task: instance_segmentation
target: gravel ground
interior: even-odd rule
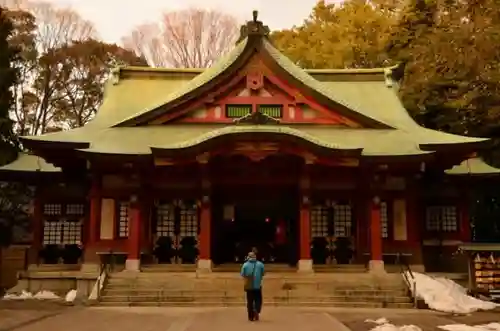
[[[424,331],[436,331],[441,330],[438,326],[450,324],[461,324],[474,325],[485,324],[493,322],[500,322],[500,312],[479,312],[467,315],[454,315],[434,313],[428,311],[424,311],[416,313],[394,312],[385,312],[381,309],[379,312],[369,313],[340,313],[342,314],[330,313],[337,319],[353,331],[369,331],[376,325],[373,323],[368,323],[364,321],[367,319],[375,320],[384,317],[392,324],[399,326],[406,325],[415,325],[419,327]]]
[[[28,301],[4,301],[0,300],[0,331],[11,331],[23,326],[31,324],[60,314],[69,307],[60,302],[45,302],[32,300]]]

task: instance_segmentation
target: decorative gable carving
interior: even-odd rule
[[[264,78],[262,72],[253,71],[249,72],[246,76],[246,84],[247,88],[251,90],[256,91],[263,88],[264,84]]]
[[[276,122],[285,124],[302,123],[312,123],[354,127],[361,127],[358,123],[336,113],[334,109],[328,109],[304,95],[302,91],[291,86],[267,67],[260,56],[256,54],[249,61],[246,66],[237,72],[234,77],[228,79],[226,85],[215,87],[213,91],[198,97],[199,99],[193,102],[193,109],[183,108],[181,116],[166,115],[153,121],[152,124],[161,124],[175,119],[180,122],[197,123],[203,122],[226,123],[244,122],[248,120],[252,122],[263,120],[268,124],[271,117]]]

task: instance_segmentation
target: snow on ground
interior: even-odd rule
[[[368,323],[373,323],[377,325],[369,331],[421,331],[423,330],[419,327],[415,325],[409,325],[397,326],[393,324],[392,324],[385,318],[380,318],[376,320],[372,320],[368,319],[364,321]],[[456,330],[451,330],[454,331],[458,331]]]
[[[376,320],[367,320],[364,322],[376,324],[376,326],[369,331],[422,331],[422,329],[415,325],[407,325],[397,326],[391,323],[385,318],[380,318]],[[463,324],[453,324],[441,326],[438,326],[438,328],[448,331],[500,331],[500,323],[490,323],[490,324],[471,326]]]
[[[66,294],[65,299],[66,302],[72,302],[76,299],[77,293],[77,291],[73,289],[74,290],[71,290]]]
[[[417,297],[425,301],[425,302],[431,309],[442,312],[464,314],[480,310],[492,310],[500,306],[492,302],[484,301],[467,295],[467,290],[451,280],[444,278],[432,277],[424,274],[413,272],[413,275],[415,283],[415,289]],[[406,277],[411,279],[411,276]]]
[[[33,294],[24,290],[19,294],[6,294],[1,300],[28,300],[32,299],[43,300],[57,300],[62,298],[50,291],[42,290],[33,295]],[[65,297],[65,302],[72,302],[75,300],[77,292],[76,290],[70,290]]]
[[[438,328],[448,331],[500,331],[500,323],[488,323],[490,324],[471,326],[463,324],[454,324],[442,326],[438,326]]]

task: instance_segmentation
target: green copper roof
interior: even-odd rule
[[[37,171],[47,173],[56,173],[61,171],[61,169],[52,165],[46,162],[43,158],[30,154],[20,153],[17,159],[9,164],[0,167],[0,171],[4,171],[23,172],[30,172]]]
[[[121,120],[118,122],[123,122],[136,117],[175,100],[184,95],[193,91],[209,82],[222,73],[241,55],[247,44],[247,39],[245,39],[238,44],[233,50],[222,57],[211,67],[205,70],[194,78],[182,85],[170,91],[164,91],[159,95],[163,96],[152,106],[143,105],[136,112],[132,113],[121,114]],[[143,89],[139,90],[143,92]]]
[[[191,124],[180,124],[176,125],[131,127],[118,127],[95,131],[85,127],[78,130],[72,130],[72,134],[65,137],[64,132],[54,133],[39,139],[54,141],[60,141],[65,138],[71,138],[64,141],[73,142],[89,142],[91,147],[82,150],[93,153],[147,155],[151,153],[151,148],[166,149],[178,149],[190,147],[216,137],[240,133],[270,133],[294,136],[325,148],[350,150],[355,149],[363,149],[362,155],[366,156],[417,155],[422,155],[430,153],[420,150],[418,143],[429,142],[425,139],[417,141],[414,136],[403,131],[390,129],[382,130],[336,129],[323,125],[261,125]]]
[[[294,136],[327,148],[346,149],[362,149],[362,156],[388,156],[421,155],[430,153],[421,149],[421,145],[458,144],[486,141],[488,139],[464,137],[427,129],[420,126],[412,119],[404,108],[384,69],[312,70],[307,71],[298,67],[274,48],[267,39],[262,39],[263,50],[290,75],[305,85],[338,104],[375,121],[385,124],[388,129],[349,129],[332,126],[308,124],[284,124],[260,126],[242,126],[230,124],[168,124],[160,126],[145,126],[127,127],[118,125],[173,101],[203,86],[222,74],[250,48],[249,39],[245,39],[212,67],[206,70],[194,69],[185,70],[180,69],[123,68],[106,84],[104,100],[95,119],[83,127],[62,132],[51,133],[40,136],[24,137],[25,140],[53,142],[76,142],[90,144],[86,152],[98,153],[144,155],[151,154],[151,148],[177,149],[189,147],[216,137],[241,132],[269,132]]]
[[[493,167],[489,165],[480,158],[472,158],[462,162],[461,164],[454,167],[450,169],[445,171],[446,174],[451,175],[496,175],[500,174],[500,169]]]

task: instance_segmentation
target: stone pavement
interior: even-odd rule
[[[494,322],[500,322],[500,312],[480,312],[464,315],[457,315],[441,313],[425,310],[418,310],[374,309],[369,310],[367,309],[353,312],[337,310],[331,311],[332,316],[353,331],[370,331],[376,324],[364,322],[367,319],[375,320],[384,317],[392,324],[397,326],[408,325],[415,325],[419,327],[424,331],[442,331],[438,326],[453,324],[464,324],[472,326]]]
[[[413,324],[420,326],[425,331],[437,331],[436,326],[457,323],[468,323],[473,316],[480,316],[478,324],[499,320],[500,313],[487,313],[462,317],[458,317],[426,311],[385,309],[367,309],[281,308],[265,307],[260,322],[250,322],[246,320],[246,313],[244,308],[173,308],[151,307],[114,308],[94,307],[61,307],[60,309],[44,310],[12,310],[0,309],[0,331],[33,331],[60,330],[69,329],[73,331],[93,331],[97,329],[113,331],[161,331],[245,331],[249,330],[270,331],[321,331],[325,330],[346,331],[368,331],[375,325],[363,322],[368,318],[375,319],[384,317],[396,325]]]
[[[268,308],[262,315],[261,321],[257,323],[246,321],[246,311],[242,308],[206,308],[202,309],[190,308],[159,308],[155,307],[149,308],[82,308],[74,307],[66,310],[60,314],[18,327],[3,327],[0,320],[0,331],[31,331],[62,330],[69,329],[73,331],[93,331],[97,329],[104,330],[134,331],[138,330],[145,331],[240,331],[253,330],[272,331],[301,331],[305,330],[316,331],[324,330],[349,331],[345,327],[325,312],[319,311],[305,311],[300,309]]]

